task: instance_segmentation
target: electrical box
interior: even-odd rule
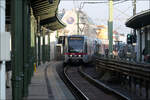
[[[10,41],[11,37],[10,36],[10,32],[2,32],[4,33],[0,33],[0,61],[9,61],[10,59]]]

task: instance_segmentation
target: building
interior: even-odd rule
[[[65,28],[58,31],[58,33],[60,36],[63,35],[84,35],[95,38],[97,37],[97,33],[95,28],[96,28],[94,24],[87,14],[86,15],[83,11],[79,10],[73,9],[72,10],[68,10],[64,12],[66,13],[61,17],[60,17],[62,22],[65,23],[66,27]]]

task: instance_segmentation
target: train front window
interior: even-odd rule
[[[83,47],[84,39],[81,37],[70,37],[68,41],[68,52],[73,53],[82,53],[83,51]]]

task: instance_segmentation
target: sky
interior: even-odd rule
[[[132,31],[131,30],[131,29],[125,26],[125,23],[129,17],[130,18],[133,14],[133,9],[132,0],[127,0],[127,1],[119,3],[114,5],[113,16],[113,29],[118,31],[118,32],[123,34],[127,34]],[[109,14],[108,7],[108,3],[97,3],[95,4],[84,4],[82,11],[86,13],[93,21],[95,24],[100,25],[106,25],[107,27],[107,23],[109,16],[108,18]],[[61,9],[70,10],[74,8],[79,8],[79,7],[81,3],[82,2],[86,0],[60,0],[59,9],[59,11],[63,10]],[[136,0],[136,13],[138,13],[145,10],[150,9],[150,0]],[[107,0],[91,0],[89,1],[93,1],[97,2],[99,1],[103,1],[107,2]],[[125,0],[120,0],[123,1]],[[113,2],[116,3],[118,2]]]

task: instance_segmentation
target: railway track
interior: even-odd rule
[[[122,97],[115,94],[107,88],[106,88],[101,85],[97,84],[97,82],[93,81],[95,79],[90,79],[84,74],[83,76],[83,73],[79,67],[75,66],[66,66],[64,69],[59,67],[60,68],[57,68],[58,71],[60,76],[71,90],[74,95],[75,95],[76,99],[81,100],[81,99],[84,100],[99,100],[101,98],[103,100],[124,100],[126,99]]]
[[[61,66],[57,66],[57,68],[56,69],[58,73],[61,78],[71,91],[73,95],[74,95],[77,100],[90,100],[86,97],[88,96],[85,96],[83,92],[70,80],[66,74],[66,72],[68,68],[68,67]]]

